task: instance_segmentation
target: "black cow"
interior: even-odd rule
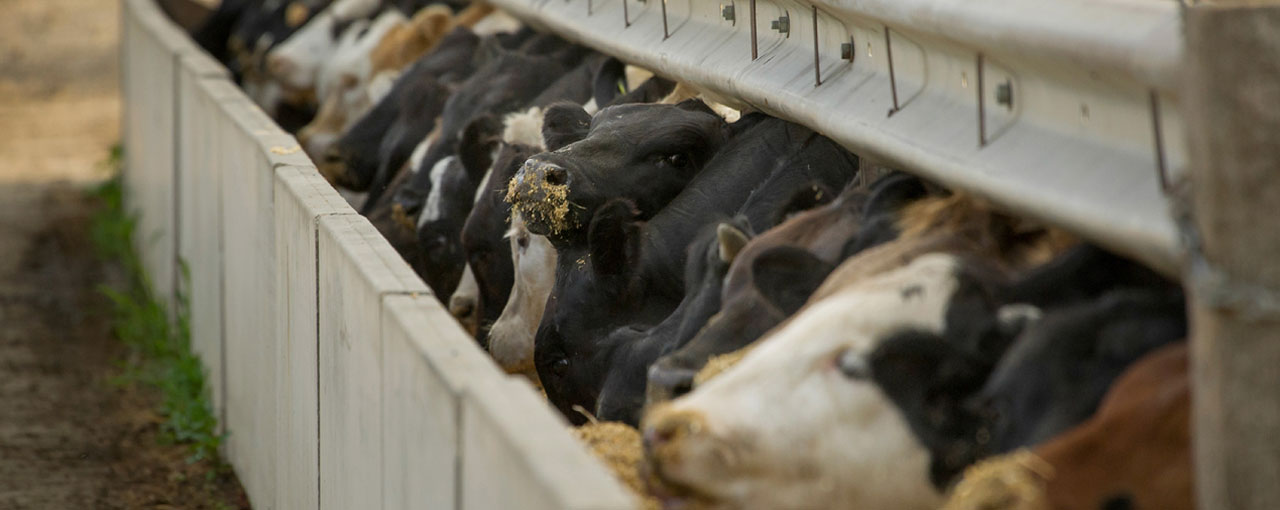
[[[734,129],[701,101],[689,100],[676,105],[630,104],[605,108],[592,117],[578,107],[557,104],[545,113],[544,136],[549,144],[564,146],[558,150],[538,155],[529,160],[512,181],[510,199],[525,220],[530,232],[546,236],[554,242],[580,242],[591,219],[590,214],[613,198],[626,198],[636,205],[640,220],[651,218],[692,180],[731,137],[757,121],[744,118]]]
[[[474,69],[473,58],[482,39],[464,27],[459,27],[447,34],[434,49],[415,62],[397,79],[392,88],[373,108],[348,128],[323,156],[318,166],[333,183],[357,191],[369,190],[371,199],[366,204],[373,204],[394,175],[408,159],[415,146],[429,133],[452,91],[449,85],[465,79]]]
[[[479,193],[471,212],[466,219],[461,235],[461,243],[479,289],[478,301],[472,305],[479,309],[467,311],[467,315],[473,314],[478,317],[477,335],[483,344],[490,325],[498,318],[509,296],[514,280],[510,246],[504,237],[510,214],[509,205],[503,199],[507,183],[527,158],[537,153],[538,149],[522,144],[504,144],[499,151],[484,189]]]
[[[994,420],[990,431],[992,454],[1041,443],[1079,424],[1094,413],[1112,382],[1131,364],[1146,354],[1164,345],[1184,339],[1188,331],[1182,293],[1143,289],[1121,289],[1105,294],[1099,299],[1049,311],[1023,334],[1003,357],[984,388],[980,400],[984,416]]]
[[[518,52],[498,47],[492,50],[497,55],[478,68],[449,98],[440,119],[440,136],[429,148],[420,166],[393,197],[393,206],[406,223],[418,215],[432,186],[429,170],[439,161],[457,152],[459,137],[462,131],[475,117],[486,113],[498,116],[515,111],[524,106],[585,57],[589,50],[550,36],[538,35],[526,42]]]
[[[655,362],[648,373],[647,401],[651,404],[679,396],[691,390],[694,376],[712,356],[733,352],[753,342],[799,309],[830,272],[843,260],[865,249],[897,237],[896,219],[903,206],[928,194],[925,184],[915,177],[895,173],[876,181],[867,192],[847,188],[832,205],[798,215],[750,242],[722,281],[709,280],[704,285],[719,293],[723,304],[718,311],[695,335]]]
[[[761,194],[795,195],[796,173],[838,189],[856,172],[857,158],[829,140],[800,126],[755,113],[739,121],[741,133],[729,139],[682,192],[647,223],[638,222],[639,212],[629,199],[612,199],[592,215],[585,243],[559,242],[556,281],[535,339],[535,366],[550,400],[573,422],[583,418],[572,411],[574,405],[605,411],[609,418],[634,422],[644,395],[645,370],[662,348],[627,344],[635,335],[625,329],[616,336],[609,335],[619,328],[647,329],[671,315],[683,296],[686,247],[705,226],[741,211],[747,218],[774,215],[740,210],[748,202],[767,208],[777,202],[760,198]],[[610,399],[614,403],[598,404],[602,388],[612,373],[616,373]],[[614,367],[614,361],[626,359],[626,367]],[[651,151],[662,154],[670,152],[654,146]],[[607,116],[613,107],[597,114]]]

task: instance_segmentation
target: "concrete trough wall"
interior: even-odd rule
[[[460,328],[392,247],[326,183],[289,134],[283,132],[230,81],[225,70],[194,45],[150,0],[125,0],[122,23],[122,79],[127,207],[140,216],[137,247],[156,295],[175,310],[184,296],[189,304],[192,347],[204,362],[212,400],[228,438],[223,448],[257,509],[360,509],[458,508],[599,509],[632,508],[635,504],[616,481],[568,434],[563,421],[529,386],[502,373]]]

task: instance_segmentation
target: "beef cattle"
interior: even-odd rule
[[[584,48],[575,46],[554,37],[536,35],[523,45],[520,50],[511,51],[494,44],[487,49],[493,53],[449,98],[440,117],[440,136],[430,146],[420,167],[411,169],[414,173],[394,195],[393,206],[403,225],[411,229],[432,187],[430,169],[441,160],[456,153],[462,130],[476,117],[482,114],[501,116],[521,108],[568,70],[573,68],[589,51]]]
[[[481,304],[485,311],[483,321],[489,321],[490,311],[499,311],[488,334],[489,349],[494,358],[506,371],[524,373],[536,378],[533,368],[534,337],[552,287],[557,253],[546,237],[528,232],[521,217],[502,197],[506,194],[508,182],[523,162],[534,153],[558,149],[586,134],[565,136],[574,126],[544,124],[543,108],[535,107],[524,113],[509,116],[504,148],[494,172],[490,192],[479,200],[464,229],[463,241],[469,260],[484,295]],[[627,93],[613,98],[608,105],[648,101],[662,97],[675,83],[656,77],[646,77],[647,73],[627,68],[625,72]],[[583,110],[605,97],[600,88],[609,81],[598,74],[594,79],[593,96]],[[498,243],[493,233],[505,230],[507,217],[512,218],[511,227]],[[500,256],[510,258],[513,263],[492,262]]]
[[[220,23],[231,16],[235,18],[224,45],[226,49],[224,61],[237,83],[241,85],[247,95],[266,112],[275,118],[282,128],[292,132],[309,121],[314,109],[307,106],[294,106],[283,102],[287,92],[276,82],[268,78],[265,67],[266,55],[277,45],[289,37],[315,13],[328,5],[328,0],[298,1],[289,2],[251,2],[241,5],[230,3],[227,11],[230,16],[212,15],[208,23]],[[196,34],[203,38],[213,39],[222,36],[222,30],[216,26],[208,26],[210,33]]]
[[[678,396],[692,389],[693,377],[711,357],[738,350],[752,342],[799,309],[830,271],[845,258],[897,235],[894,223],[905,204],[928,194],[924,182],[910,176],[893,174],[874,183],[869,192],[850,187],[831,205],[798,214],[747,243],[723,279],[710,279],[702,283],[708,292],[717,294],[722,303],[715,315],[704,320],[694,336],[678,341],[675,350],[659,358],[650,369],[646,400],[651,404]]]
[[[452,295],[466,266],[466,259],[460,238],[465,221],[477,197],[478,190],[483,190],[490,171],[493,154],[500,140],[501,124],[490,115],[474,118],[461,135],[459,153],[441,160],[430,170],[433,185],[427,198],[425,208],[419,216],[416,231],[418,239],[417,249],[427,264],[417,269],[438,296],[445,298]]]
[[[321,172],[334,185],[358,191],[379,190],[366,204],[372,203],[409,158],[413,150],[430,133],[452,90],[451,86],[465,79],[474,69],[474,57],[482,39],[463,26],[453,30],[430,52],[411,65],[397,80],[383,99],[345,131],[316,163]]]
[[[1185,342],[1177,342],[1151,352],[1127,369],[1109,389],[1096,414],[1086,422],[1030,450],[1023,450],[997,457],[970,468],[950,496],[943,510],[1192,510],[1194,505],[1190,428],[1190,383],[1188,373],[1188,350]]]
[[[486,4],[478,4],[454,16],[445,5],[431,5],[414,14],[406,23],[391,23],[386,20],[400,17],[398,11],[388,10],[381,14],[350,43],[348,35],[344,35],[333,55],[322,69],[317,91],[321,100],[321,106],[312,123],[299,134],[300,141],[314,160],[327,156],[326,150],[332,141],[343,134],[393,88],[402,68],[412,63],[440,43],[453,27],[470,27],[494,10]],[[444,83],[457,80],[446,75],[470,71],[468,64],[456,64],[428,78]],[[347,31],[361,30],[361,22],[356,22]],[[420,69],[414,81],[424,77]],[[318,143],[307,143],[318,138]]]
[[[1181,294],[1143,289],[1116,289],[1095,300],[1051,310],[1025,332],[1002,359],[975,403],[983,415],[994,421],[983,436],[990,438],[991,453],[1002,453],[1021,447],[1036,445],[1073,427],[1093,414],[1113,380],[1133,362],[1148,352],[1186,337],[1185,305]]]
[[[307,101],[314,97],[319,75],[327,57],[332,54],[342,34],[350,23],[371,17],[381,6],[380,0],[337,0],[313,18],[294,34],[266,55],[265,69],[272,79],[287,91],[289,96],[296,101]]]
[[[477,190],[476,201],[464,224],[460,240],[466,254],[467,265],[471,270],[476,283],[475,295],[451,297],[451,309],[456,302],[458,312],[465,312],[469,315],[454,315],[477,324],[475,333],[482,343],[488,343],[490,327],[498,320],[515,283],[514,276],[518,262],[514,263],[508,234],[508,221],[512,216],[509,205],[503,200],[506,184],[524,160],[541,150],[540,118],[541,110],[535,106],[530,111],[509,115],[505,120],[503,140],[484,186]],[[530,337],[529,362],[532,360],[532,341]],[[548,276],[553,268],[547,267],[543,270]]]
[[[985,375],[979,362],[960,356],[972,335],[1013,334],[1007,328],[989,327],[998,316],[993,296],[993,270],[952,255],[932,254],[918,257],[905,266],[865,279],[810,305],[745,356],[740,363],[685,396],[655,408],[645,417],[643,431],[651,476],[665,496],[734,508],[819,508],[934,509],[941,502],[947,476],[946,454],[928,439],[951,424],[933,419],[932,409],[977,389]],[[960,310],[967,315],[955,321]]]
[[[534,336],[537,326],[541,322],[548,296],[554,284],[554,270],[557,260],[557,251],[545,237],[528,232],[519,213],[514,211],[511,216],[511,226],[508,236],[515,278],[508,299],[499,318],[493,325],[489,335],[488,350],[496,362],[508,373],[524,373],[537,378],[534,366]]]
[[[529,156],[546,148],[542,136],[543,110],[546,105],[561,102],[605,103],[616,100],[620,90],[637,87],[620,61],[600,54],[588,55],[573,71],[563,76],[532,100],[533,106],[526,111],[510,114],[504,120],[503,139],[491,169],[487,193],[478,190],[475,205],[466,219],[461,239],[472,277],[476,279],[475,295],[456,295],[450,298],[451,309],[462,315],[454,314],[463,322],[476,325],[477,338],[484,344],[490,325],[497,320],[513,283],[509,249],[502,235],[506,230],[506,220],[510,215],[510,207],[502,198],[511,176]],[[459,150],[475,151],[460,144]],[[540,150],[529,151],[527,147],[536,147]]]
[[[767,207],[774,202],[760,198],[759,194],[793,196],[797,188],[780,185],[817,181],[839,189],[856,171],[857,159],[830,140],[800,126],[759,114],[742,118],[734,127],[737,133],[718,151],[682,192],[647,223],[638,222],[640,214],[631,200],[616,197],[593,214],[583,242],[575,243],[570,239],[552,240],[558,252],[555,284],[535,340],[535,366],[549,398],[573,422],[583,419],[571,410],[576,406],[597,410],[601,388],[613,369],[613,359],[632,358],[624,372],[634,375],[634,391],[617,396],[628,404],[617,406],[620,414],[631,414],[643,399],[644,375],[648,365],[661,351],[638,355],[611,333],[621,327],[648,328],[661,322],[676,308],[684,292],[685,249],[700,230],[722,218],[730,217],[748,202]],[[683,151],[651,147],[645,151],[665,154]],[[595,131],[594,137],[610,138],[618,136],[606,131]],[[610,116],[615,107],[600,111],[597,116]],[[745,211],[747,217],[774,215]],[[605,161],[614,161],[610,155],[602,155]]]
[[[383,12],[371,21],[359,20],[349,26],[339,39],[333,51],[322,68],[316,89],[321,102],[315,118],[298,132],[298,140],[309,156],[317,160],[349,124],[348,120],[364,113],[375,99],[369,96],[367,88],[371,78],[371,68],[368,56],[376,44],[390,31],[405,24],[406,20],[398,11],[391,9]]]
[[[484,3],[476,3],[460,12],[455,17],[448,7],[441,5],[429,5],[414,13],[408,23],[392,29],[371,51],[368,58],[371,67],[370,74],[377,75],[385,71],[397,71],[406,67],[428,52],[454,28],[460,26],[471,27],[494,12],[493,7]]]
[[[544,123],[548,145],[562,145],[559,149],[530,158],[510,183],[509,200],[523,216],[530,231],[550,238],[580,241],[591,219],[590,214],[612,199],[625,198],[636,204],[639,221],[651,218],[686,186],[736,132],[722,118],[700,101],[691,100],[675,105],[631,104],[609,107],[592,116],[579,107],[556,105],[546,111]]]

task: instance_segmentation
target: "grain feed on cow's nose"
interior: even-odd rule
[[[509,182],[505,199],[526,218],[547,225],[552,235],[572,230],[578,227],[577,223],[569,214],[570,203],[568,199],[568,184],[555,184],[547,182],[545,174],[529,172],[520,174]]]
[[[951,495],[941,510],[1048,510],[1049,506],[1045,493],[1045,485],[1054,474],[1054,468],[1030,450],[1021,450],[981,462],[967,469],[963,478],[952,491]]]

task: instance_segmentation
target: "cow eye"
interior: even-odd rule
[[[526,249],[529,243],[529,239],[528,235],[519,235],[516,240],[518,246],[521,250]]]
[[[687,155],[680,153],[668,155],[664,159],[664,163],[673,168],[683,168],[689,164],[689,159]]]
[[[557,377],[563,377],[569,368],[570,363],[567,358],[559,358],[554,361],[551,366],[552,373]]]
[[[865,358],[851,349],[843,352],[836,357],[836,365],[843,375],[848,378],[854,380],[867,380],[870,376],[870,367]]]

